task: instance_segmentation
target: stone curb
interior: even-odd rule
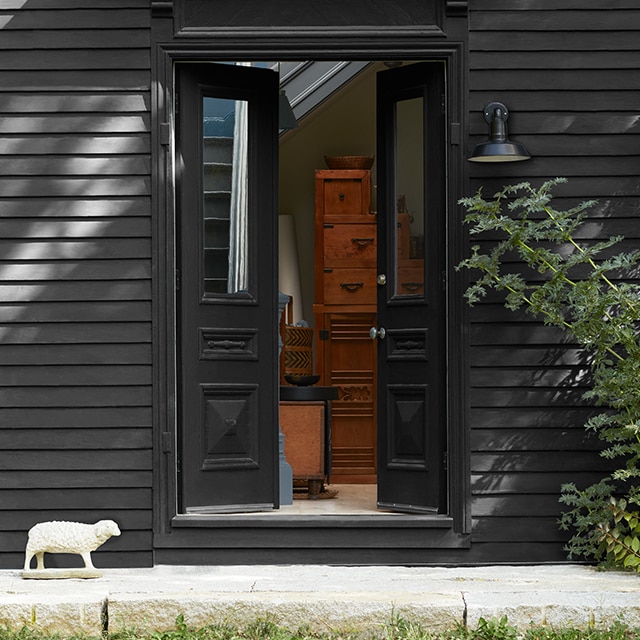
[[[0,571],[0,627],[19,629],[26,627],[53,634],[81,634],[99,637],[106,629],[111,632],[126,629],[157,631],[175,629],[176,618],[182,614],[189,627],[228,623],[242,626],[263,618],[293,629],[306,625],[318,631],[378,630],[398,616],[419,622],[425,628],[436,630],[466,624],[474,629],[481,617],[488,620],[506,615],[510,624],[523,629],[532,624],[565,627],[609,626],[619,620],[634,628],[640,628],[640,574],[597,571],[590,567],[570,565],[515,567],[498,566],[459,568],[427,567],[345,567],[292,565],[286,566],[171,567],[159,566],[149,569],[104,569],[104,577],[93,580],[22,580],[18,571]]]

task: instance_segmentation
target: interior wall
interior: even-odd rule
[[[297,128],[282,136],[280,143],[280,213],[294,216],[296,232],[302,294],[303,319],[313,326],[314,276],[314,193],[315,187],[314,170],[327,169],[323,156],[350,155],[374,155],[376,143],[375,126],[375,72],[384,67],[380,62],[369,67],[339,92],[302,120]],[[372,181],[375,185],[375,162],[372,171]],[[375,206],[375,187],[371,206]]]

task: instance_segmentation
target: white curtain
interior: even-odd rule
[[[230,242],[228,292],[233,293],[243,291],[248,288],[247,276],[248,270],[247,260],[248,178],[248,103],[244,101],[236,101],[232,163],[231,195],[230,212]]]

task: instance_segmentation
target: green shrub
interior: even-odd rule
[[[594,242],[578,242],[577,233],[594,201],[587,201],[566,211],[555,210],[551,205],[553,187],[566,180],[559,178],[545,182],[538,190],[526,182],[505,187],[489,200],[484,199],[481,192],[459,201],[467,210],[465,222],[471,225],[471,234],[490,232],[499,236],[487,252],[481,252],[479,246],[473,246],[471,256],[457,266],[481,272],[479,276],[466,290],[465,297],[472,306],[494,289],[504,294],[505,307],[512,310],[525,309],[548,325],[559,327],[583,348],[588,358],[591,375],[591,387],[584,398],[606,409],[591,418],[585,425],[588,430],[596,432],[604,444],[601,456],[617,462],[617,468],[597,484],[581,489],[572,484],[562,486],[560,500],[569,507],[560,520],[560,528],[574,532],[566,547],[569,555],[602,560],[614,567],[640,569],[639,513],[633,506],[640,505],[640,490],[638,486],[640,451],[640,345],[638,330],[640,315],[640,286],[630,280],[640,258],[639,251],[605,257],[623,238],[616,237]],[[529,268],[528,278],[512,268],[514,256]]]

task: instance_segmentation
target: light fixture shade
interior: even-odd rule
[[[506,123],[509,113],[507,107],[501,102],[491,102],[484,108],[484,116],[486,121],[490,126],[490,139],[475,146],[468,160],[476,162],[510,162],[527,160],[531,157],[525,145],[508,140]]]
[[[281,89],[279,96],[279,130],[287,130],[297,128],[297,120],[287,96],[285,90]]]

